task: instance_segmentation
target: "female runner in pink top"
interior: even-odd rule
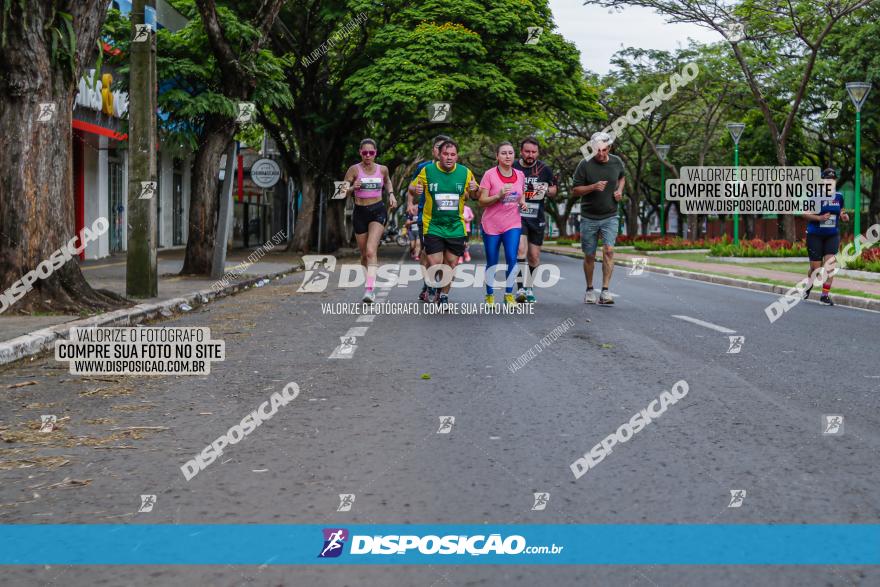
[[[507,264],[505,296],[505,304],[516,305],[512,292],[513,286],[512,276],[517,268],[517,253],[521,231],[521,221],[520,210],[527,211],[527,206],[525,200],[524,173],[512,167],[515,155],[511,142],[501,142],[496,151],[498,165],[485,173],[480,183],[479,205],[484,208],[481,221],[487,261],[486,284],[486,304],[494,304],[494,290],[492,286],[502,244]]]
[[[355,204],[352,221],[357,242],[361,255],[361,263],[366,269],[366,287],[362,301],[372,304],[375,300],[374,288],[378,262],[377,253],[379,242],[384,232],[388,211],[382,199],[383,193],[389,193],[389,207],[392,211],[397,205],[387,167],[376,163],[377,147],[375,141],[368,138],[361,141],[360,146],[361,162],[350,167],[346,173],[344,180],[350,184],[346,195],[354,194]]]

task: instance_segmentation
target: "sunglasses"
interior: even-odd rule
[[[363,150],[365,151],[361,151],[361,155],[368,156],[372,156],[376,154],[376,151],[372,150]]]

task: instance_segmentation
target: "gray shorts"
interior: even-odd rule
[[[598,237],[601,236],[604,245],[613,247],[615,243],[618,231],[619,221],[618,216],[614,216],[604,219],[598,220],[582,217],[580,223],[581,245],[582,251],[587,255],[595,255],[598,245]]]

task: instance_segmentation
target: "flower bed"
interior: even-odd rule
[[[807,257],[807,251],[805,241],[800,241],[793,243],[781,239],[766,241],[759,239],[741,240],[739,245],[735,245],[727,241],[711,244],[709,255],[721,257]]]

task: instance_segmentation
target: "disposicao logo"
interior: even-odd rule
[[[325,528],[323,531],[324,538],[323,547],[317,558],[331,558],[338,557],[342,554],[344,544],[349,536],[348,530],[341,528]]]

